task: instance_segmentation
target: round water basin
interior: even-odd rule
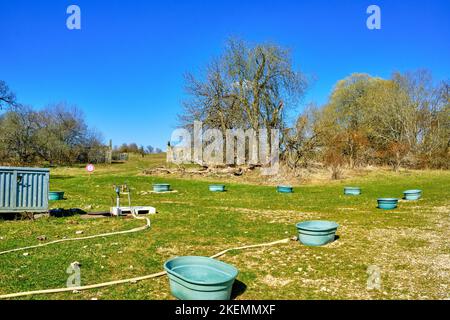
[[[62,191],[50,191],[48,196],[49,200],[54,201],[59,200],[63,200],[64,196],[64,192]]]
[[[282,193],[293,193],[293,187],[291,186],[279,185],[281,186],[277,186],[277,192]]]
[[[156,192],[166,192],[170,191],[170,184],[153,184],[153,191]]]
[[[229,300],[230,298],[233,284],[238,274],[238,270],[233,266],[211,258],[198,256],[183,256],[171,259],[165,262],[164,267],[168,275],[170,288],[172,295],[181,300]]]
[[[403,192],[405,201],[406,200],[416,200],[420,199],[422,195],[422,191],[420,190],[408,190]]]
[[[339,226],[336,222],[330,221],[324,221],[315,220],[311,221],[307,221],[301,222],[296,225],[299,235],[299,241],[305,245],[310,246],[321,246],[334,241],[336,236],[336,231]]]
[[[209,185],[209,190],[212,192],[224,192],[225,190],[225,185]]]
[[[378,200],[377,198],[378,204],[378,208],[380,209],[389,210],[397,208],[398,204],[398,199],[396,198],[379,198]]]
[[[344,194],[347,195],[360,195],[361,193],[361,188],[357,187],[344,187]]]

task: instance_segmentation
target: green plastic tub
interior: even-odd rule
[[[171,190],[170,188],[170,184],[162,183],[164,184],[153,184],[153,191],[156,192],[167,192]]]
[[[344,194],[347,195],[360,195],[361,193],[361,188],[357,187],[344,187]]]
[[[209,190],[212,192],[225,192],[225,185],[209,185]]]
[[[169,280],[171,294],[181,300],[229,300],[231,296],[232,286],[238,274],[238,270],[233,266],[217,260],[208,257],[196,256],[184,256],[171,259],[165,262],[164,268],[167,272]]]
[[[298,231],[299,237],[299,241],[305,245],[310,246],[321,246],[334,241],[336,236],[336,232],[339,225],[335,222],[331,221],[319,220],[313,220],[311,221],[307,221],[301,222],[296,225]]]
[[[378,199],[377,200],[379,209],[387,210],[391,210],[397,208],[398,204],[398,199],[396,198],[380,198]]]
[[[293,187],[291,186],[284,185],[281,185],[277,186],[277,192],[282,193],[293,193]]]
[[[64,199],[64,192],[62,191],[50,191],[48,196],[49,200],[53,201],[62,200]]]
[[[403,192],[405,201],[406,200],[418,200],[420,199],[422,195],[422,191],[420,190],[408,190]]]

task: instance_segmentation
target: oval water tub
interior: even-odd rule
[[[360,195],[361,193],[361,188],[357,187],[344,187],[344,194],[347,195]]]
[[[416,200],[420,199],[422,195],[422,191],[420,190],[408,190],[403,192],[405,201],[406,200]]]
[[[209,185],[209,190],[212,192],[224,192],[225,190],[225,185]]]
[[[64,196],[64,192],[62,191],[50,191],[49,194],[48,199],[52,201],[61,200],[63,200]]]
[[[301,222],[296,225],[299,235],[299,241],[305,245],[310,246],[320,246],[334,241],[336,236],[336,231],[339,226],[336,222],[330,221],[324,221],[315,220],[311,221],[307,221]]]
[[[198,256],[184,256],[171,259],[165,262],[164,267],[168,274],[170,288],[172,295],[181,300],[229,300],[230,298],[233,284],[238,274],[238,270],[233,266],[211,258]]]
[[[277,192],[282,193],[293,193],[293,188],[292,186],[288,186],[280,185],[281,186],[277,186]]]
[[[377,199],[378,203],[378,208],[380,209],[389,210],[397,208],[398,203],[398,199],[396,198],[381,198]]]
[[[170,184],[153,184],[153,191],[156,192],[166,192],[170,191]]]

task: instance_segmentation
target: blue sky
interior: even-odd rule
[[[291,49],[295,66],[317,79],[304,101],[325,102],[336,81],[354,72],[363,72],[382,77],[389,77],[392,72],[429,68],[437,80],[450,79],[450,0],[406,1],[348,1],[344,0],[292,1],[236,0],[220,1],[98,1],[94,0],[48,1],[0,0],[0,79],[6,81],[16,93],[20,102],[41,108],[48,104],[63,101],[76,105],[84,111],[89,124],[103,133],[105,140],[112,139],[115,145],[127,142],[164,147],[177,123],[176,116],[184,99],[183,76],[185,72],[197,73],[215,56],[219,55],[228,37],[233,36],[252,42],[275,42]],[[366,26],[366,9],[371,3],[381,7],[382,30],[368,30]],[[72,4],[80,5],[82,30],[68,30],[66,26],[66,8]]]

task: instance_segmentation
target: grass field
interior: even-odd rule
[[[114,198],[113,184],[128,183],[133,189],[133,205],[154,205],[159,213],[151,216],[152,228],[139,233],[57,244],[27,251],[28,255],[18,252],[0,256],[0,294],[41,289],[65,287],[68,275],[65,271],[71,262],[80,261],[82,285],[139,276],[160,271],[166,259],[179,255],[211,255],[226,248],[272,241],[296,235],[295,222],[312,219],[325,219],[339,222],[338,240],[324,247],[307,247],[295,242],[267,248],[230,252],[219,259],[237,266],[240,272],[233,296],[238,299],[450,299],[450,171],[404,171],[397,173],[386,171],[373,171],[356,178],[332,182],[296,186],[294,194],[277,194],[273,186],[227,183],[228,193],[212,193],[207,190],[210,182],[190,179],[146,176],[140,175],[143,169],[161,164],[163,156],[136,158],[127,163],[99,166],[90,179],[82,167],[51,169],[51,190],[65,190],[67,200],[51,203],[52,208],[87,208],[91,211],[109,210]],[[64,237],[76,237],[76,231],[84,231],[83,236],[128,229],[142,225],[142,221],[124,218],[86,219],[79,215],[75,216],[42,218],[35,221],[0,221],[0,251],[39,243],[37,237],[43,235],[50,241]],[[30,299],[171,299],[167,277],[76,293],[65,293],[24,297]],[[381,211],[376,208],[376,199],[381,196],[402,197],[402,191],[414,188],[423,189],[423,199],[409,202],[400,201],[398,210]],[[381,269],[382,290],[367,290],[368,268],[371,264]],[[177,193],[139,195],[144,191],[150,191],[154,182],[170,182]],[[363,195],[355,197],[343,196],[343,188],[348,184],[362,187]]]

